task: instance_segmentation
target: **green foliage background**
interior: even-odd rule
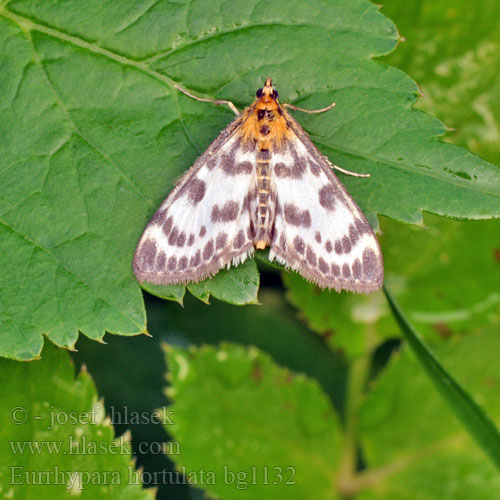
[[[283,101],[314,109],[336,101],[333,112],[314,116],[296,116],[321,150],[344,169],[371,173],[370,179],[341,178],[374,226],[379,228],[386,269],[386,283],[407,317],[453,376],[494,422],[499,422],[497,352],[500,345],[500,223],[500,196],[500,107],[499,84],[500,8],[494,0],[482,0],[474,10],[463,0],[439,2],[389,0],[381,11],[368,1],[186,2],[100,2],[4,0],[0,5],[0,355],[17,360],[44,359],[27,364],[5,359],[0,365],[5,440],[61,440],[70,435],[108,442],[114,440],[112,429],[62,427],[51,433],[44,427],[51,403],[64,412],[89,410],[97,399],[87,372],[72,380],[66,353],[42,342],[80,351],[73,355],[78,366],[85,362],[109,411],[149,412],[166,405],[173,413],[173,425],[115,422],[118,433],[131,428],[136,457],[149,473],[186,466],[186,471],[215,470],[215,484],[198,479],[200,489],[170,481],[144,482],[159,487],[158,498],[203,498],[202,489],[220,498],[391,498],[496,499],[499,495],[498,471],[456,419],[408,348],[400,345],[399,331],[382,293],[363,296],[320,291],[297,276],[268,266],[265,253],[204,283],[185,287],[145,287],[151,294],[172,300],[168,302],[143,294],[130,273],[134,246],[145,224],[175,181],[232,118],[229,110],[191,100],[173,89],[175,82],[204,97],[230,99],[241,108],[250,102],[266,75],[272,75]],[[9,466],[50,464],[78,470],[127,470],[123,456],[81,457],[14,455],[7,446],[0,457],[2,493],[10,495]],[[294,470],[295,484],[229,483],[224,467],[236,472]],[[153,492],[123,483],[113,489],[84,487],[82,497],[150,498]],[[170,439],[181,447],[179,453],[138,452],[140,443],[160,443]],[[16,405],[29,408],[30,424],[12,425],[9,410]],[[38,487],[37,497],[65,496],[65,484]],[[165,363],[160,342],[169,342]],[[166,399],[163,373],[170,373]],[[154,337],[131,337],[147,331]]]

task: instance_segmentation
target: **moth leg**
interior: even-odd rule
[[[361,174],[349,171],[338,166],[330,162],[328,158],[325,155],[325,158],[331,167],[347,175],[352,175],[350,176],[365,178],[370,177],[370,174]]]
[[[240,112],[232,102],[227,100],[202,98],[194,95],[188,91],[176,84],[174,87],[175,88],[183,93],[189,97],[195,100],[203,102],[208,102],[212,103],[216,105],[227,105],[238,117],[240,114]]]
[[[334,102],[328,106],[327,107],[315,110],[308,110],[291,104],[285,103],[284,102],[283,106],[292,110],[295,110],[310,114],[313,114],[325,112],[331,109],[335,106],[335,102]]]

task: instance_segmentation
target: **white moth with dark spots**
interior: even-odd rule
[[[277,93],[268,77],[263,88],[258,90],[256,100],[223,131],[181,179],[150,221],[139,242],[134,256],[133,269],[138,281],[164,285],[197,282],[212,276],[222,268],[241,263],[257,249],[270,247],[269,258],[279,262],[321,287],[365,293],[379,289],[383,282],[383,263],[380,248],[370,225],[357,205],[334,174],[332,167],[345,171],[333,165],[319,152],[305,132],[284,108],[301,109],[290,105],[280,106]]]

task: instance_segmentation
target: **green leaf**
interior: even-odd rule
[[[0,190],[1,276],[0,281],[0,354],[20,359],[34,359],[42,348],[42,332],[58,345],[72,348],[80,331],[97,340],[105,333],[134,334],[145,331],[145,314],[139,288],[131,274],[132,252],[147,221],[181,173],[185,171],[233,117],[228,110],[192,100],[173,89],[174,82],[205,97],[230,99],[241,106],[250,103],[267,73],[274,77],[283,100],[314,109],[337,101],[333,112],[298,118],[324,153],[348,170],[371,173],[371,179],[342,178],[371,221],[380,213],[408,222],[420,222],[422,210],[463,218],[488,218],[500,215],[498,169],[461,149],[435,140],[446,130],[437,120],[411,109],[419,89],[404,73],[371,60],[394,49],[398,38],[395,26],[366,0],[305,3],[280,0],[264,7],[255,1],[233,2],[228,10],[223,3],[197,0],[186,5],[161,1],[146,8],[141,4],[121,6],[57,1],[14,0],[0,4],[0,55],[3,64],[0,82]],[[235,303],[241,300],[230,293],[219,295]],[[238,288],[250,295],[243,282]]]
[[[49,345],[44,351],[43,360],[30,363],[21,363],[10,360],[0,360],[0,371],[2,378],[0,389],[0,487],[4,497],[67,499],[70,495],[86,498],[154,499],[154,489],[145,490],[141,488],[140,474],[136,471],[131,456],[132,447],[128,434],[115,439],[113,426],[105,416],[103,402],[97,400],[97,393],[89,374],[83,369],[76,378],[68,353]]]
[[[340,349],[350,358],[355,358],[365,353],[373,347],[376,342],[380,342],[394,334],[393,330],[378,327],[382,317],[387,322],[387,306],[380,292],[362,296],[345,292],[339,293],[327,290],[321,290],[315,285],[306,281],[296,273],[283,273],[284,284],[287,288],[287,298],[298,310],[299,317],[305,320],[311,329],[325,336],[332,349]],[[377,323],[377,329],[372,328]]]
[[[332,498],[332,483],[338,463],[340,447],[338,422],[329,401],[314,381],[295,375],[273,364],[271,358],[254,348],[246,348],[226,344],[217,349],[210,347],[187,350],[169,347],[167,353],[171,385],[167,394],[173,398],[174,425],[169,425],[168,430],[180,444],[182,454],[171,457],[197,478],[197,484],[212,495],[234,499],[314,498],[319,500]],[[203,469],[205,473],[205,483],[198,472]],[[208,474],[213,474],[213,481],[207,481]]]
[[[393,358],[389,366],[377,381],[361,410],[358,427],[360,444],[368,469],[360,474],[352,485],[361,493],[355,497],[363,500],[374,499],[409,500],[427,498],[466,500],[470,499],[491,500],[498,498],[500,491],[497,468],[467,434],[422,368],[420,362],[407,347],[400,355]],[[496,421],[500,423],[500,408],[498,394],[499,375],[496,361],[500,338],[497,330],[491,329],[465,338],[460,342],[437,345],[438,356],[469,392]]]
[[[476,330],[487,325],[500,324],[500,298],[498,291],[500,276],[498,235],[500,231],[500,221],[454,221],[430,215],[425,215],[425,227],[412,226],[385,219],[381,221],[382,235],[379,237],[385,261],[386,282],[406,312],[409,319],[429,342],[433,342],[469,330]],[[348,293],[338,294],[321,290],[294,274],[285,274],[284,279],[287,290],[287,297],[312,329],[327,336],[333,349],[341,349],[352,358],[362,355],[373,342],[379,343],[397,334],[395,325],[381,293],[359,296]],[[369,324],[374,335],[369,336],[366,329]]]
[[[233,269],[229,270],[224,269],[212,278],[199,283],[195,283],[188,285],[188,290],[196,297],[208,304],[210,295],[218,299],[235,305],[254,304],[258,304],[257,292],[258,293],[260,279],[256,264],[252,259],[249,259]]]
[[[418,108],[436,115],[454,130],[447,137],[453,143],[467,147],[492,162],[500,163],[500,152],[498,146],[500,139],[500,76],[496,68],[500,65],[500,32],[497,21],[500,14],[500,4],[495,0],[482,0],[480,9],[471,8],[467,0],[449,0],[437,3],[427,0],[387,0],[382,11],[396,21],[399,31],[407,40],[397,51],[384,60],[395,65],[417,78],[425,98],[418,101]]]
[[[337,408],[341,408],[343,404],[347,364],[341,355],[331,351],[323,340],[314,335],[297,320],[285,299],[281,290],[263,286],[258,294],[262,303],[259,307],[235,308],[226,303],[216,301],[209,307],[187,295],[183,309],[174,304],[163,304],[153,301],[148,307],[148,325],[154,338],[170,342],[200,346],[207,344],[218,345],[223,342],[232,342],[248,346],[255,346],[271,355],[276,362],[292,371],[306,374],[319,382]]]
[[[449,404],[456,416],[497,466],[500,470],[500,433],[494,424],[483,410],[462,387],[445,369],[426,345],[417,332],[410,325],[387,289],[383,288],[392,311],[399,325],[404,336],[419,362],[443,397]]]
[[[259,288],[260,277],[255,262],[251,259],[247,259],[246,261],[230,270],[223,269],[213,277],[198,283],[189,284],[187,287],[191,294],[206,304],[210,303],[209,299],[211,295],[216,298],[234,305],[258,304],[258,300],[257,295]],[[177,302],[182,305],[185,293],[186,287],[182,285],[170,285],[164,286],[147,283],[143,283],[142,287],[149,292],[159,297]]]
[[[466,221],[458,222],[431,216],[425,216],[426,228],[405,225],[391,221],[383,221],[383,252],[387,262],[386,281],[409,319],[428,340],[435,342],[438,337],[448,337],[453,334],[475,330],[487,325],[500,325],[500,297],[498,290],[500,275],[498,235],[500,231],[500,221]]]
[[[152,294],[164,299],[174,301],[182,305],[185,294],[185,287],[182,285],[156,285],[149,283],[142,284],[142,288]]]

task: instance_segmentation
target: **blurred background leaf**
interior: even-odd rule
[[[462,334],[479,329],[486,325],[500,325],[500,238],[500,221],[454,221],[430,215],[425,215],[425,227],[411,226],[386,219],[382,219],[380,240],[385,262],[386,284],[398,299],[408,318],[429,342],[438,342],[455,334]],[[340,294],[319,289],[296,274],[283,274],[284,282],[288,290],[287,297],[298,309],[298,313],[314,331],[327,335],[333,349],[342,349],[350,358],[362,355],[371,344],[399,335],[390,312],[381,293],[358,297],[345,292]],[[366,338],[366,327],[370,324],[376,338]]]
[[[406,3],[399,0],[389,0],[384,3],[383,12],[396,22],[399,32],[406,39],[393,54],[384,58],[385,62],[395,65],[417,80],[424,95],[418,102],[416,107],[437,116],[448,126],[455,129],[447,134],[446,140],[465,147],[493,163],[500,164],[500,75],[497,69],[500,63],[500,29],[498,24],[499,6],[497,0],[480,0],[473,9],[466,0],[448,0],[441,2],[410,0]]]
[[[359,437],[367,470],[355,480],[366,489],[356,499],[387,499],[406,500],[421,497],[448,499],[495,499],[500,493],[500,484],[497,470],[467,434],[435,389],[410,350],[406,348],[398,356],[394,356],[386,370],[374,383],[360,413]],[[498,426],[500,422],[500,407],[497,395],[500,381],[496,360],[500,338],[497,329],[490,328],[450,344],[436,347],[436,353],[446,367],[494,419]]]
[[[446,129],[438,120],[411,108],[419,91],[414,81],[399,70],[371,59],[392,52],[399,38],[394,24],[367,0],[303,2],[281,0],[263,8],[257,0],[232,2],[229,10],[225,2],[139,3],[119,8],[115,5],[60,1],[42,3],[31,0],[13,0],[0,6],[0,35],[3,69],[0,81],[0,106],[3,111],[0,127],[0,233],[2,240],[0,290],[0,354],[17,359],[33,359],[41,351],[43,331],[57,345],[73,348],[80,331],[91,338],[101,339],[105,331],[128,336],[146,331],[144,308],[138,285],[131,276],[131,260],[136,243],[144,225],[178,178],[232,118],[229,110],[190,99],[173,89],[176,82],[205,97],[230,99],[241,106],[250,103],[266,75],[272,74],[284,102],[292,101],[310,109],[337,102],[334,112],[298,118],[328,158],[351,171],[372,173],[370,180],[341,176],[375,227],[378,213],[406,222],[421,223],[423,210],[456,217],[487,218],[500,215],[500,176],[498,168],[463,150],[436,140]],[[255,302],[256,279],[232,270],[232,286],[212,294],[231,303]],[[192,287],[195,295],[206,301],[214,282]],[[183,291],[146,289],[180,301]]]
[[[141,474],[136,470],[131,454],[132,450],[128,434],[115,439],[115,431],[105,413],[103,403],[99,401],[93,381],[84,368],[75,378],[73,365],[67,352],[48,344],[44,352],[43,360],[31,363],[21,363],[10,360],[0,359],[1,384],[0,390],[0,489],[4,497],[67,499],[71,496],[86,499],[122,498],[129,500],[143,500],[155,498],[155,490],[141,488]]]
[[[170,408],[175,414],[175,423],[170,428],[175,438],[179,440],[183,453],[175,458],[178,465],[187,465],[190,471],[208,470],[214,475],[213,484],[199,484],[209,492],[225,498],[246,499],[260,498],[321,499],[331,498],[333,481],[340,455],[341,445],[337,417],[329,401],[316,382],[293,374],[276,366],[269,357],[254,347],[246,349],[232,344],[222,344],[218,349],[207,347],[187,350],[169,347],[167,352],[171,385],[167,391],[174,401]],[[211,457],[209,466],[206,457]]]

